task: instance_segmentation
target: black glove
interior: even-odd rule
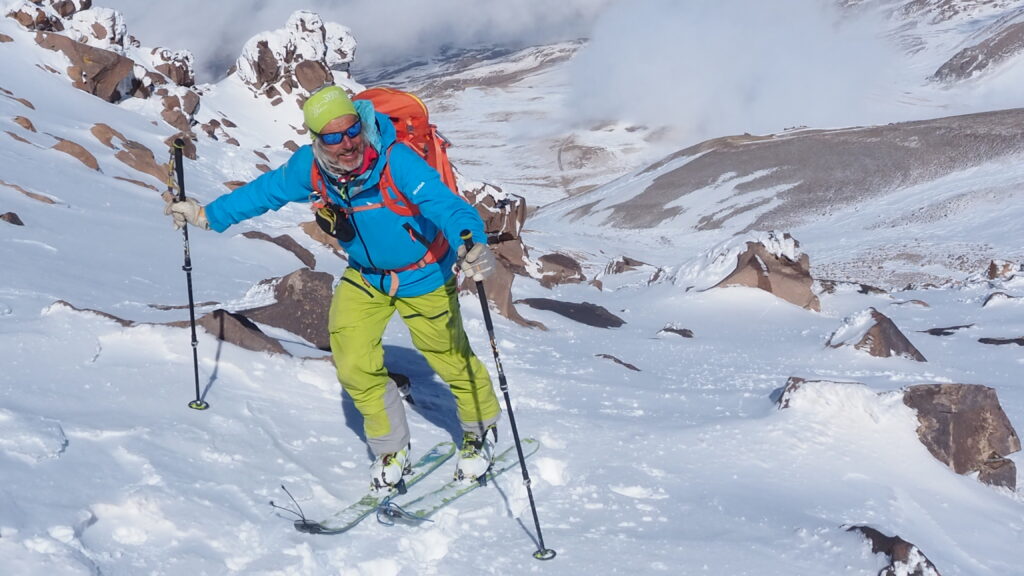
[[[342,242],[350,242],[355,236],[355,230],[350,220],[350,216],[343,210],[333,204],[329,204],[322,207],[316,211],[315,216],[316,221],[320,228],[326,233]]]

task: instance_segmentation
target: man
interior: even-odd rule
[[[371,465],[371,486],[382,491],[395,488],[410,468],[410,434],[400,393],[384,367],[382,336],[389,320],[396,310],[408,327],[414,345],[452,390],[464,435],[455,474],[458,479],[475,480],[489,469],[500,409],[487,369],[472,352],[460,315],[454,266],[479,281],[491,273],[495,263],[477,210],[446,188],[435,171],[410,147],[397,144],[393,123],[366,101],[352,102],[343,88],[328,85],[312,94],[303,107],[305,124],[313,139],[312,145],[300,147],[284,165],[202,207],[193,199],[169,203],[165,212],[173,217],[176,228],[188,224],[221,232],[236,223],[293,202],[314,200],[318,224],[337,238],[350,260],[334,292],[327,326],[338,379],[363,416],[365,434],[376,461]],[[418,210],[398,210],[381,190],[395,186]],[[468,254],[459,236],[463,230],[470,230],[475,244]]]

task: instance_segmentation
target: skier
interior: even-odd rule
[[[475,480],[488,470],[492,458],[500,409],[487,369],[472,351],[462,323],[457,294],[455,267],[478,281],[492,274],[495,264],[480,217],[474,208],[443,185],[437,172],[412,149],[396,143],[396,131],[388,116],[375,112],[370,101],[352,101],[342,87],[328,85],[313,93],[303,106],[304,121],[314,141],[294,152],[286,164],[203,206],[191,197],[179,202],[170,198],[165,211],[179,228],[186,224],[222,232],[232,225],[293,202],[316,200],[316,220],[324,230],[336,237],[350,260],[334,291],[328,321],[331,349],[340,383],[362,415],[368,444],[375,458],[371,468],[371,487],[379,491],[395,488],[410,468],[410,433],[400,392],[383,365],[382,334],[396,310],[409,329],[413,344],[452,391],[464,435],[455,472],[456,479]],[[413,215],[402,215],[382,192],[392,182],[417,209]],[[474,246],[468,252],[458,236],[463,229],[472,232]]]

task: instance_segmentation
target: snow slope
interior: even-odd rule
[[[932,458],[914,434],[917,421],[896,392],[916,383],[961,382],[994,387],[1012,423],[1024,423],[1021,347],[980,344],[979,337],[1024,337],[1024,279],[990,282],[959,273],[944,287],[865,295],[848,285],[821,295],[822,312],[810,312],[748,288],[688,292],[680,283],[649,282],[652,268],[681,269],[728,237],[729,230],[684,235],[668,225],[648,230],[619,230],[568,222],[547,212],[529,221],[526,236],[535,256],[561,250],[580,258],[590,279],[625,254],[653,265],[606,281],[606,292],[585,283],[546,289],[522,277],[514,285],[516,298],[544,297],[599,304],[627,321],[620,329],[597,329],[521,304],[521,312],[549,329],[527,329],[495,316],[497,340],[520,432],[540,439],[543,448],[529,463],[545,544],[559,553],[550,563],[534,560],[533,520],[520,477],[514,473],[450,506],[422,527],[386,526],[369,519],[349,534],[327,538],[301,534],[268,501],[284,502],[286,485],[307,514],[317,517],[362,495],[370,459],[361,438],[361,420],[319,352],[283,333],[295,357],[250,352],[199,334],[200,383],[209,411],[186,408],[194,395],[189,330],[145,323],[187,319],[186,310],[152,308],[186,303],[181,234],[172,230],[157,191],[112,178],[122,176],[163,185],[120,164],[88,131],[102,121],[161,154],[170,129],[139,103],[109,105],[71,88],[67,80],[35,65],[64,68],[57,55],[36,49],[29,35],[4,18],[0,30],[16,41],[0,44],[0,86],[13,94],[0,98],[1,129],[30,141],[31,145],[0,133],[0,212],[16,212],[25,226],[0,222],[0,475],[0,553],[6,573],[23,575],[134,574],[622,574],[876,574],[885,563],[846,525],[867,524],[915,543],[946,576],[1023,574],[1024,503],[1019,494],[957,475]],[[255,287],[260,280],[289,273],[301,265],[292,253],[240,236],[246,229],[291,235],[316,254],[318,270],[338,274],[345,263],[298,232],[308,208],[294,205],[219,234],[190,230],[196,300],[239,310],[269,297]],[[388,367],[410,375],[418,405],[410,411],[414,451],[459,434],[447,390],[412,347],[401,323],[394,322],[385,337]],[[186,163],[187,191],[205,202],[226,190],[223,181],[254,178],[260,128],[240,128],[241,148],[200,140],[200,161]],[[849,348],[827,349],[824,342],[850,316],[871,306],[889,315],[930,361],[870,357]],[[878,231],[838,219],[792,231],[812,260],[853,262],[865,250],[888,245]],[[1007,248],[1020,227],[966,207],[943,222],[967,241]],[[473,162],[473,146],[461,150],[469,177],[485,179],[523,172],[525,181],[545,178],[543,170],[525,172],[499,138]],[[208,110],[247,120],[275,113],[223,82],[212,88]],[[493,101],[485,93],[437,106],[453,132],[469,134]],[[493,370],[485,329],[475,296],[462,297],[471,342]],[[1016,167],[1002,164],[956,174],[962,185],[982,187],[991,179],[1022,176]],[[798,393],[785,411],[772,401],[789,376],[836,381]],[[57,137],[73,139],[97,156],[100,172],[50,148]],[[275,163],[287,156],[276,147],[294,119],[281,117],[267,153]],[[629,175],[594,193],[635,194],[637,175]],[[138,322],[131,326],[55,303],[59,299]],[[890,214],[887,206],[862,205],[848,217],[870,220]],[[911,189],[894,198],[909,205],[942,189]],[[973,326],[941,338],[918,331],[968,323]],[[515,85],[524,97],[549,71]],[[693,339],[659,331],[669,325],[693,330]],[[996,289],[1014,297],[981,306]],[[36,133],[13,122],[16,115],[32,119]],[[31,198],[12,186],[55,200],[51,205]],[[507,419],[501,424],[501,445],[510,445]],[[611,355],[639,369],[633,370],[600,355]]]

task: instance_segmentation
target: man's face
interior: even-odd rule
[[[321,140],[322,147],[338,165],[346,171],[354,171],[362,166],[365,144],[362,132],[354,136],[349,135],[344,133],[359,121],[358,115],[345,115],[332,120],[325,125],[318,136]],[[338,143],[332,145],[325,142],[323,136],[329,134],[340,134],[342,138]]]

